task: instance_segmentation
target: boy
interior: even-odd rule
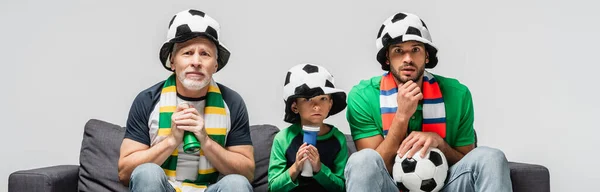
[[[341,111],[346,107],[346,95],[343,90],[335,89],[333,76],[323,67],[310,64],[302,64],[291,68],[287,74],[284,87],[284,100],[286,104],[284,121],[293,124],[278,133],[274,139],[269,166],[268,177],[270,191],[345,191],[344,169],[348,156],[345,135],[332,125],[323,123],[324,119]],[[310,145],[305,142],[309,134],[306,128],[314,130],[317,135],[315,145]]]

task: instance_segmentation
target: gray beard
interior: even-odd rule
[[[178,78],[182,85],[187,89],[194,91],[198,91],[205,87],[210,83],[210,79],[206,78],[201,81],[196,81],[188,79],[185,78],[185,74],[181,75],[177,75]]]

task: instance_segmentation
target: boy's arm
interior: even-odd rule
[[[345,184],[344,171],[345,167],[348,157],[348,153],[345,136],[340,132],[335,134],[336,139],[340,142],[341,149],[337,154],[334,160],[334,167],[330,168],[325,165],[321,163],[321,168],[319,172],[314,175],[314,179],[325,188],[329,191],[345,191]]]
[[[272,148],[270,158],[268,170],[268,183],[269,191],[290,191],[298,185],[298,183],[292,180],[289,171],[293,171],[286,168],[287,162],[285,155],[285,151],[284,147],[288,145],[284,145],[280,138],[280,137],[284,136],[278,133],[275,137]]]

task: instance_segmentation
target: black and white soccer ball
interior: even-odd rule
[[[283,91],[283,98],[286,105],[286,116],[284,119],[286,122],[293,123],[297,120],[297,116],[290,109],[290,107],[292,100],[301,97],[305,98],[320,95],[324,95],[331,94],[333,101],[333,105],[328,115],[332,115],[338,113],[346,107],[346,95],[344,91],[335,87],[333,75],[328,70],[321,66],[313,64],[301,64],[295,66],[288,70],[285,79]]]
[[[434,192],[439,191],[443,188],[448,172],[448,163],[443,153],[438,148],[430,148],[424,159],[420,157],[420,151],[415,154],[412,158],[400,157],[396,156],[395,164],[393,167],[393,178],[401,190],[413,192]]]

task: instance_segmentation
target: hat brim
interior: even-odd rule
[[[295,113],[291,110],[291,106],[293,102],[295,102],[297,98],[311,98],[320,95],[331,95],[333,103],[331,109],[330,109],[327,117],[334,115],[340,112],[347,107],[346,97],[346,93],[342,90],[333,88],[325,87],[324,88],[318,87],[319,88],[314,88],[309,91],[309,94],[295,95],[289,96],[286,100],[284,121],[291,123],[300,123],[300,115]]]
[[[405,39],[403,40],[402,36],[395,38],[391,40],[379,50],[376,56],[377,61],[383,66],[388,64],[385,62],[387,61],[386,52],[390,45],[395,44],[396,44],[408,41],[417,41],[423,43],[425,46],[426,51],[428,52],[429,57],[429,61],[430,62],[426,63],[425,68],[429,68],[429,69],[433,68],[437,65],[438,61],[437,54],[438,51],[436,47],[430,42],[425,39],[422,38],[418,39]]]
[[[218,65],[217,72],[223,68],[227,63],[229,59],[231,54],[229,50],[215,38],[208,33],[200,32],[194,32],[178,36],[164,43],[160,50],[159,54],[159,58],[164,68],[172,72],[170,60],[168,60],[173,48],[175,43],[181,43],[197,37],[205,37],[212,41],[216,45],[218,57],[217,60]]]

